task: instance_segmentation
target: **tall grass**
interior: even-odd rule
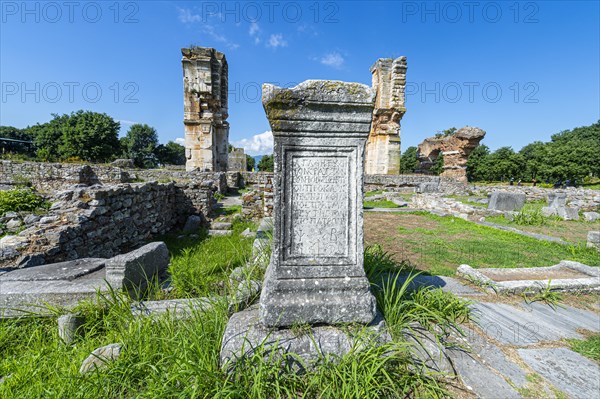
[[[205,231],[202,231],[198,239],[169,237],[165,239],[171,253],[171,263],[169,269],[173,286],[175,290],[174,295],[181,297],[199,296],[222,295],[226,292],[230,274],[232,270],[247,263],[250,256],[253,239],[240,237],[240,233],[247,228],[256,229],[256,225],[250,222],[235,220],[232,226],[233,232],[231,236],[220,236],[208,237]]]
[[[215,290],[225,294],[205,310],[192,311],[190,317],[182,320],[168,314],[153,318],[136,316],[130,311],[133,301],[126,293],[112,292],[97,295],[96,300],[82,303],[77,310],[86,318],[79,336],[73,345],[66,345],[58,337],[55,318],[0,320],[0,377],[6,377],[0,385],[0,398],[303,398],[442,398],[448,395],[437,376],[415,366],[410,353],[410,345],[402,338],[401,329],[415,322],[424,323],[433,330],[436,325],[448,328],[468,317],[464,303],[450,295],[436,290],[408,290],[409,283],[390,278],[384,286],[375,289],[378,302],[392,332],[393,340],[380,346],[363,345],[369,338],[365,329],[356,332],[354,349],[342,357],[326,356],[315,367],[298,374],[283,358],[274,357],[276,351],[260,348],[251,356],[241,359],[234,373],[228,373],[219,363],[221,342],[228,319],[227,297],[233,288],[226,285]],[[189,247],[183,240],[171,248],[176,262],[172,267],[174,287],[183,295],[209,292],[212,283],[250,255],[250,247],[238,239],[238,248],[226,237],[213,237]],[[96,348],[111,343],[122,343],[123,349],[120,358],[106,367],[84,375],[78,373],[83,360]],[[381,248],[369,248],[366,256],[372,276],[401,270]],[[209,253],[216,248],[234,254],[226,256]]]

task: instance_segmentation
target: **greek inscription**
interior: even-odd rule
[[[335,257],[348,256],[348,218],[349,206],[348,157],[313,157],[299,156],[292,159],[291,171],[292,183],[291,195],[292,217],[291,256],[308,257]]]

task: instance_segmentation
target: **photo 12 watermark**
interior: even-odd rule
[[[456,81],[448,82],[407,82],[405,91],[407,102],[414,101],[425,103],[474,103],[478,102],[497,103],[503,100],[516,103],[531,104],[535,104],[539,103],[538,94],[540,90],[539,85],[535,82],[530,81],[526,82],[512,82],[508,84],[491,81],[482,82],[472,81],[460,82]]]
[[[403,23],[411,22],[432,23],[458,23],[462,22],[473,23],[498,23],[505,20],[515,23],[531,24],[539,22],[539,3],[531,1],[526,2],[514,1],[499,2],[463,1],[402,1],[401,6],[400,21]]]
[[[338,3],[330,1],[322,2],[304,2],[294,1],[290,2],[268,1],[261,2],[253,1],[244,2],[242,1],[235,1],[231,2],[225,1],[203,1],[198,4],[200,13],[196,15],[198,22],[208,23],[206,22],[217,20],[223,23],[231,22],[236,23],[244,22],[251,23],[265,22],[266,23],[272,23],[281,21],[289,23],[307,22],[318,23],[339,23],[339,12],[340,8]]]
[[[21,23],[25,24],[42,23],[54,24],[59,23],[77,23],[81,22],[92,23],[98,23],[102,21],[109,21],[115,23],[133,24],[139,22],[139,3],[134,1],[108,1],[104,2],[90,1],[65,1],[61,2],[51,1],[1,1],[0,5],[1,19],[2,23]]]
[[[135,104],[139,103],[139,85],[134,82],[113,82],[109,84],[102,84],[94,81],[84,82],[58,82],[54,81],[46,82],[27,82],[5,81],[0,83],[0,97],[2,103],[19,102],[24,103],[57,103],[61,102],[66,103],[76,103],[80,102],[93,103],[97,103],[103,100],[126,104]]]

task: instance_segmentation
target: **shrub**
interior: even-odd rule
[[[0,214],[13,211],[15,212],[24,211],[33,211],[39,208],[45,207],[46,203],[43,198],[36,193],[32,189],[26,188],[20,188],[4,191],[0,191]]]
[[[515,216],[513,220],[516,224],[521,225],[529,225],[536,226],[547,225],[549,218],[543,215],[540,210],[535,210],[533,211],[521,211]]]

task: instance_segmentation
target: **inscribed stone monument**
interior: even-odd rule
[[[333,81],[308,80],[290,90],[263,84],[263,103],[274,137],[275,172],[274,176],[275,198],[273,244],[271,263],[267,271],[260,302],[260,317],[263,324],[269,327],[285,327],[295,323],[330,324],[351,322],[370,323],[376,315],[376,304],[363,268],[363,225],[362,202],[364,154],[365,143],[370,131],[374,97],[372,90],[366,85]]]

